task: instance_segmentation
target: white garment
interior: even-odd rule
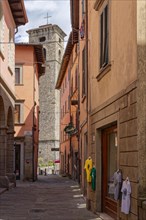
[[[117,200],[119,199],[120,190],[121,186],[122,178],[121,172],[119,170],[117,173],[117,170],[114,174],[114,186],[115,184],[114,193],[114,199]]]
[[[130,181],[128,180],[124,180],[126,181],[123,181],[121,192],[122,192],[122,197],[121,212],[122,212],[126,214],[129,214],[130,208],[130,200],[131,188]]]

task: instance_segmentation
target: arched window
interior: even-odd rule
[[[61,61],[61,50],[59,48],[58,55],[59,61]]]

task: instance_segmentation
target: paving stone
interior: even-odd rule
[[[78,184],[72,180],[65,177],[61,177],[57,175],[49,175],[47,176],[39,176],[38,181],[34,182],[25,182],[17,181],[17,185],[16,188],[10,190],[0,195],[0,220],[60,220],[100,220],[101,218],[94,214],[90,211],[86,209],[85,200],[83,196],[80,191]]]

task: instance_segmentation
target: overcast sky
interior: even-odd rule
[[[16,39],[15,37],[16,42],[28,42],[28,35],[26,32],[27,30],[35,28],[38,28],[39,26],[47,24],[47,18],[45,18],[47,15],[52,16],[48,19],[48,23],[55,24],[59,26],[67,35],[66,39],[65,37],[65,42],[68,38],[68,36],[71,30],[70,17],[70,0],[24,0],[26,10],[28,19],[28,23],[26,25],[18,27],[18,32],[16,35]]]

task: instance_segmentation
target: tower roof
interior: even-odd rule
[[[32,32],[38,31],[37,32],[40,30],[40,31],[46,29],[44,30],[48,29],[48,32],[50,30],[54,30],[55,31],[59,34],[62,35],[63,39],[66,35],[65,32],[57,25],[49,24],[45,24],[47,25],[42,25],[37,28],[31,29],[26,32],[29,34]]]

